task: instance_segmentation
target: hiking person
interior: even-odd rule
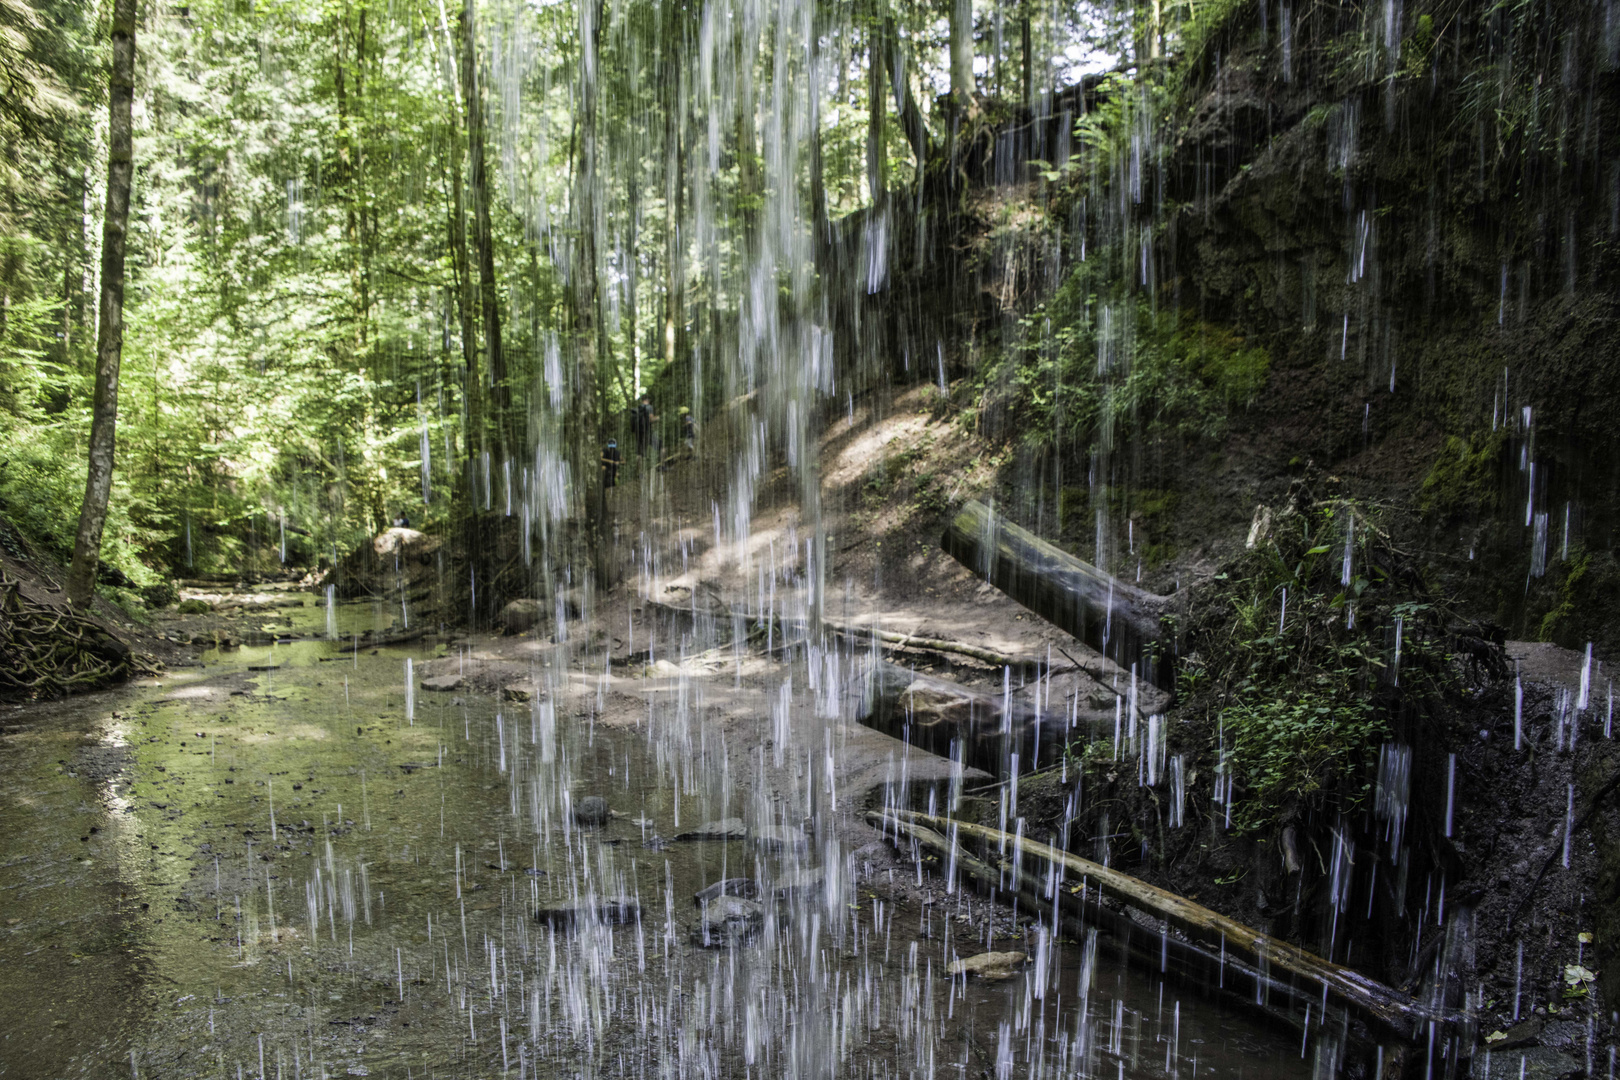
[[[602,453],[601,458],[603,473],[603,483],[605,488],[612,488],[616,486],[619,468],[622,461],[622,456],[615,439],[609,439]]]
[[[632,429],[636,439],[638,455],[645,455],[652,432],[653,423],[656,419],[647,394],[642,393],[636,405],[632,417]]]

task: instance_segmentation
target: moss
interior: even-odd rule
[[[1557,604],[1543,616],[1538,629],[1538,640],[1546,643],[1560,640],[1560,631],[1575,613],[1581,583],[1591,566],[1591,554],[1582,548],[1573,554],[1566,566],[1565,577],[1559,588],[1559,598]]]
[[[1251,343],[1231,329],[1204,322],[1199,322],[1173,336],[1171,345],[1190,362],[1213,394],[1228,407],[1245,406],[1264,388],[1270,373],[1271,359],[1268,349]]]
[[[1506,442],[1506,430],[1500,430],[1487,436],[1471,436],[1466,440],[1453,435],[1447,437],[1437,458],[1423,482],[1418,503],[1425,514],[1446,518],[1464,515],[1482,515],[1495,512],[1500,507],[1500,489],[1497,466]]]

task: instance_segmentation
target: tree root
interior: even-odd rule
[[[67,608],[35,603],[23,596],[19,582],[0,571],[0,700],[18,701],[59,697],[104,686],[128,677],[132,673],[134,661],[129,649],[100,624]]]

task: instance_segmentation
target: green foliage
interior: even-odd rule
[[[1264,388],[1270,372],[1270,352],[1226,327],[1204,322],[1176,324],[1138,300],[1126,306],[1107,303],[1090,290],[1092,271],[1083,265],[1047,304],[1025,320],[1026,341],[980,373],[980,386],[991,407],[1007,410],[1002,426],[1030,445],[1066,444],[1104,449],[1133,440],[1211,441],[1223,435],[1233,414],[1248,406]]]
[[[1425,513],[1448,518],[1460,515],[1487,515],[1499,509],[1501,488],[1499,468],[1507,437],[1504,429],[1488,435],[1470,435],[1466,440],[1453,435],[1447,436],[1433,466],[1423,482],[1419,496],[1419,505]]]
[[[1591,553],[1583,547],[1579,547],[1571,552],[1571,557],[1565,565],[1564,577],[1559,587],[1557,604],[1543,616],[1538,629],[1537,640],[1545,642],[1557,641],[1564,625],[1576,612],[1582,583],[1591,568]]]
[[[1390,735],[1393,712],[1400,704],[1442,691],[1450,679],[1441,612],[1416,574],[1390,546],[1372,510],[1347,498],[1312,502],[1302,495],[1275,520],[1270,534],[1217,577],[1196,607],[1189,639],[1193,649],[1178,673],[1185,707],[1208,718],[1222,770],[1237,779],[1232,825],[1243,832],[1269,831],[1325,806],[1347,811],[1359,805],[1370,787],[1379,746]],[[1350,553],[1350,583],[1343,583],[1347,545]]]

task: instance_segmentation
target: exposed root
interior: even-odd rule
[[[135,660],[127,646],[97,622],[66,608],[36,603],[23,596],[19,582],[0,571],[0,699],[14,701],[56,697],[98,688],[125,679],[135,672]]]

